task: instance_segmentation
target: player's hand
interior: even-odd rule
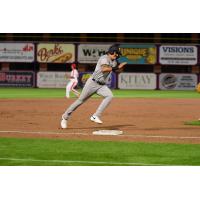
[[[120,64],[124,65],[123,66],[127,64],[127,62],[124,62]]]
[[[121,63],[119,65],[119,69],[123,67],[128,63],[126,62]]]

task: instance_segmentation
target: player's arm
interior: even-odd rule
[[[112,71],[112,67],[106,64],[102,64],[104,65],[101,65],[101,71],[104,72],[111,72]]]
[[[101,65],[102,71],[103,72],[108,72],[115,71],[124,67],[127,63],[128,62],[125,62],[121,63],[115,67],[113,68],[110,66],[106,64]]]
[[[124,67],[127,63],[128,62],[122,62],[124,63],[120,63],[118,66],[118,69],[120,69]]]
[[[125,62],[121,63],[115,67],[111,69],[114,71],[118,70],[124,67],[127,63],[128,62]]]

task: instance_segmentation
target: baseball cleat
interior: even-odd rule
[[[66,129],[67,127],[67,120],[63,118],[63,115],[62,117],[61,124],[61,128]]]
[[[94,116],[94,115],[90,117],[90,120],[97,123],[102,124],[103,123],[99,118],[98,116]]]

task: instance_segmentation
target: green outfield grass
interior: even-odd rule
[[[191,125],[200,126],[200,121],[189,121],[185,122],[185,125]]]
[[[187,144],[175,144],[153,143],[120,142],[102,141],[85,141],[73,140],[51,139],[30,139],[0,138],[0,165],[3,166],[116,166],[164,166],[200,166],[200,145],[196,144],[195,145]]]
[[[115,97],[120,98],[125,98],[123,97],[130,98],[132,97],[137,98],[200,98],[200,94],[195,91],[172,91],[152,90],[113,90],[113,93]],[[61,98],[65,96],[65,89],[49,89],[29,88],[0,88],[0,98]],[[95,98],[98,95],[94,95]]]

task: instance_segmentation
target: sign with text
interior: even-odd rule
[[[37,75],[37,87],[42,88],[65,88],[67,84],[69,81],[70,80],[66,78],[66,75],[70,76],[70,72],[38,72]]]
[[[164,90],[195,90],[196,84],[197,86],[198,79],[196,74],[181,74],[169,73],[159,74],[159,89]]]
[[[18,71],[10,71],[6,72],[0,72],[0,87],[34,87],[35,85],[35,74],[34,72]]]
[[[133,44],[123,44],[119,46],[121,51],[122,55],[118,60],[120,63],[125,62],[126,62],[129,64],[150,64],[148,65],[154,64],[156,63],[157,55],[156,46],[154,45],[143,45],[137,44],[139,45]]]
[[[29,63],[34,62],[34,52],[35,52],[34,48],[34,44],[30,43],[0,43],[0,62],[25,62]]]
[[[196,65],[197,63],[197,47],[195,46],[187,46],[169,45],[163,45],[159,47],[159,63],[167,65]]]
[[[152,73],[120,73],[118,77],[118,88],[123,89],[156,89],[156,74]]]
[[[106,54],[106,53],[111,45],[112,44],[80,44],[78,47],[78,62],[81,63],[96,63],[101,56]]]
[[[41,63],[71,63],[75,61],[75,45],[73,44],[50,43],[41,43],[37,45],[37,61]]]

